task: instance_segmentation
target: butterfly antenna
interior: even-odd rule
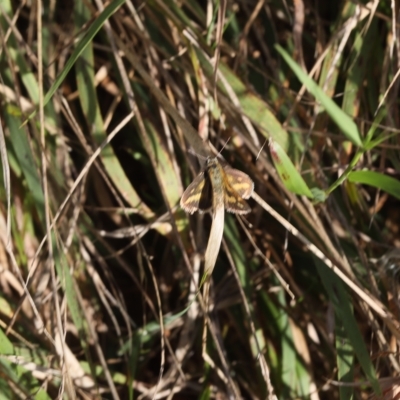
[[[218,154],[222,154],[221,153],[224,149],[230,140],[231,138],[230,136],[226,141],[221,149]]]
[[[257,161],[261,153],[267,142],[267,140],[265,140],[263,145],[261,147],[257,155],[256,160]]]

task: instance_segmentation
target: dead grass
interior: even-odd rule
[[[389,1],[372,1],[366,4],[323,2],[316,8],[299,0],[292,3],[256,1],[220,2],[126,2],[119,0],[107,3],[98,2],[57,3],[42,10],[37,3],[0,3],[0,33],[1,155],[2,161],[0,275],[0,392],[4,398],[220,399],[231,398],[260,399],[394,399],[398,394],[400,323],[398,293],[400,199],[398,125],[398,13]],[[249,175],[255,183],[255,192],[249,202],[253,212],[240,217],[227,213],[222,217],[224,232],[206,300],[198,291],[204,279],[204,255],[214,240],[208,241],[215,219],[206,213],[189,216],[178,206],[182,194],[209,156],[221,151],[225,161]]]

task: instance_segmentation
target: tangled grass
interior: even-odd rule
[[[1,178],[0,315],[0,398],[225,399],[393,399],[399,397],[399,216],[399,83],[398,8],[392,1],[303,3],[259,0],[217,1],[170,1],[16,2],[0,1]],[[220,153],[227,163],[251,176],[256,187],[249,204],[253,211],[243,216],[225,213],[222,242],[206,292],[198,291],[204,276],[204,258],[213,221],[209,213],[188,215],[178,205],[184,190],[203,167],[205,157]]]

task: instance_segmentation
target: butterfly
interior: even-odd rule
[[[224,206],[227,211],[232,213],[243,214],[249,213],[252,210],[244,199],[248,199],[252,194],[254,187],[254,183],[248,175],[227,165],[222,166],[216,157],[208,157],[206,161],[205,169],[197,176],[184,192],[181,198],[180,205],[187,212],[191,214],[197,211],[206,211],[212,207],[215,211],[216,207]]]

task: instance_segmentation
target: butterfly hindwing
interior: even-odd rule
[[[245,214],[250,213],[251,209],[247,203],[231,185],[226,181],[224,189],[224,201],[225,209],[229,212],[240,214]]]

